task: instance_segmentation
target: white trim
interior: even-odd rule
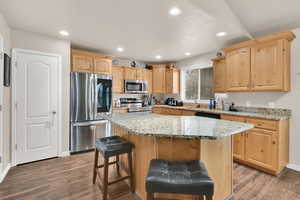
[[[11,167],[12,166],[8,163],[7,167],[0,173],[0,183],[3,181],[9,171]]]
[[[64,151],[66,152],[61,152],[59,156],[60,157],[65,157],[70,156],[70,151]]]
[[[298,171],[300,172],[300,165],[292,164],[288,164],[286,167],[293,170]]]
[[[58,71],[57,69],[58,75],[58,114],[57,112],[58,118],[58,139],[57,156],[63,155],[62,148],[62,140],[63,136],[62,125],[62,76],[62,56],[61,56],[57,54],[46,53],[38,51],[27,50],[23,49],[15,48],[13,49],[12,50],[12,82],[11,80],[12,86],[12,98],[11,102],[12,106],[12,114],[11,118],[12,122],[12,132],[11,149],[11,153],[12,157],[11,166],[15,166],[19,163],[16,163],[16,156],[15,145],[17,144],[16,139],[17,134],[16,131],[16,109],[15,105],[16,99],[16,78],[17,68],[15,64],[17,60],[17,54],[23,52],[27,53],[38,54],[56,57],[58,58]]]
[[[4,67],[4,40],[1,34],[0,35],[0,43],[2,44],[2,48],[0,48],[0,52],[1,62],[3,66],[3,67],[1,70],[0,77],[1,75],[0,82],[0,106],[2,107],[0,111],[0,147],[0,157],[2,158],[0,164],[0,171],[2,170],[4,157],[4,136],[3,138],[4,132],[4,117],[3,113],[4,105],[3,107],[4,99],[3,101],[4,91],[3,81]]]

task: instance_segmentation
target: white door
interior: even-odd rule
[[[17,69],[16,76],[16,128],[16,164],[18,164],[45,159],[58,156],[58,120],[57,116],[58,106],[58,77],[59,57],[41,53],[28,51],[18,51],[16,54]]]
[[[4,54],[3,50],[4,48],[4,44],[2,36],[0,34],[0,159],[1,157],[0,164],[0,172],[2,172],[2,170],[3,164],[2,166],[3,160],[3,151],[4,145],[3,138],[4,140],[3,135],[4,131],[3,126],[3,79],[4,65],[3,67],[4,59]]]

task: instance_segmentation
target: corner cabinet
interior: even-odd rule
[[[219,93],[226,92],[226,75],[225,77],[226,71],[226,62],[225,57],[221,57],[223,58],[214,59],[213,62],[213,75],[214,87],[214,91],[215,93]]]
[[[180,92],[180,70],[175,68],[170,68],[172,69],[166,69],[166,89],[165,93],[170,94],[179,94]]]
[[[245,132],[238,134],[233,135],[233,155],[235,161],[258,169],[274,175],[278,174],[285,168],[289,161],[289,120],[273,120],[253,118],[236,116],[226,115],[222,115],[220,119],[249,123],[254,125],[254,128]]]
[[[74,72],[90,73],[105,74],[112,74],[112,60],[110,56],[107,56],[102,54],[85,51],[73,49],[71,49],[71,71]]]
[[[214,76],[219,78],[221,73],[225,76],[226,87],[225,89],[220,87],[222,80],[218,81],[215,81],[215,92],[223,91],[224,92],[253,92],[268,91],[289,92],[291,83],[290,76],[291,43],[296,36],[290,31],[279,32],[268,36],[247,41],[239,44],[224,48],[226,64],[226,72],[218,70],[214,71]],[[217,67],[219,65],[215,63]]]

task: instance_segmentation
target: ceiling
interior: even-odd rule
[[[187,58],[185,52],[190,52],[192,56],[214,51],[228,45],[245,40],[260,34],[277,31],[282,29],[300,27],[299,0],[253,0],[249,1],[233,0],[149,0],[49,0],[28,0],[24,1],[16,0],[0,0],[0,12],[4,15],[11,27],[27,31],[48,35],[54,37],[63,38],[59,34],[59,30],[66,30],[71,34],[66,38],[71,40],[72,46],[88,49],[96,50],[103,53],[149,62],[157,62],[156,55],[162,55],[160,62],[181,60]],[[182,14],[178,16],[169,16],[168,10],[174,6],[182,9]],[[216,37],[216,32],[224,31],[228,33],[225,37]],[[116,51],[117,47],[123,47],[126,51],[120,52]],[[279,4],[284,1],[284,6]]]

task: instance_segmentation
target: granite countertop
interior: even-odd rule
[[[211,139],[217,139],[222,138],[236,134],[250,129],[255,127],[251,124],[215,119],[193,116],[180,116],[162,115],[156,114],[149,112],[142,112],[140,113],[132,113],[114,114],[104,117],[113,123],[118,125],[130,132],[135,134],[149,136],[167,137],[186,138],[196,138],[200,139],[204,138]]]
[[[177,106],[159,105],[155,105],[152,107],[163,107],[167,108],[180,109],[194,111],[198,111],[210,113],[223,114],[241,116],[247,117],[260,118],[274,120],[286,120],[291,118],[291,110],[285,109],[279,109],[259,108],[255,108],[250,110],[253,112],[243,110],[238,112],[228,111],[214,109],[200,108],[196,108],[185,106]],[[256,112],[253,111],[257,110],[256,111]]]

